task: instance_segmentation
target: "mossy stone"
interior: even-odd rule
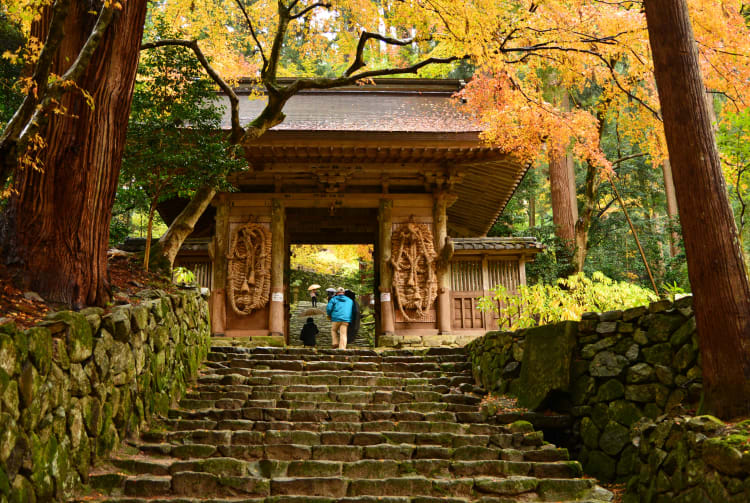
[[[670,339],[670,343],[674,348],[680,347],[686,343],[689,342],[692,336],[696,331],[696,322],[694,317],[691,317],[684,323],[671,335]]]
[[[673,354],[672,346],[668,343],[661,343],[650,347],[644,348],[642,352],[644,358],[647,363],[669,366],[671,363]]]
[[[588,416],[581,419],[580,428],[580,433],[585,446],[591,449],[597,449],[599,445],[600,430]]]
[[[527,433],[534,432],[534,428],[531,422],[523,420],[518,420],[509,425],[509,431],[512,433]]]
[[[477,488],[484,492],[500,495],[516,495],[521,494],[535,490],[539,484],[539,480],[531,477],[515,476],[502,479],[477,479],[475,482]]]
[[[668,341],[673,332],[675,331],[684,323],[685,319],[680,313],[665,313],[654,315],[650,318],[647,335],[650,340],[661,342]]]
[[[690,344],[684,345],[678,350],[673,359],[673,365],[678,371],[682,371],[688,368],[696,360],[697,352]]]
[[[618,379],[610,379],[600,386],[596,396],[596,400],[609,402],[623,396],[625,389],[623,384]]]
[[[644,416],[641,411],[633,402],[622,400],[617,400],[609,404],[609,416],[615,421],[627,427],[629,427]]]
[[[549,394],[554,391],[569,391],[570,381],[570,371],[573,354],[577,338],[577,322],[562,322],[556,324],[533,328],[526,331],[520,379],[521,385],[519,389],[518,402],[519,406],[533,410],[541,406]]]
[[[649,382],[654,379],[654,368],[650,365],[646,363],[637,363],[628,369],[626,380],[627,384],[635,384]]]
[[[603,430],[599,440],[599,446],[604,452],[612,456],[616,456],[630,440],[629,433],[629,429],[614,421],[610,421]]]
[[[119,306],[110,313],[102,317],[102,323],[104,328],[112,335],[115,340],[122,342],[127,342],[130,340],[131,332],[130,313],[131,315],[130,306]]]
[[[15,343],[12,337],[5,333],[0,333],[0,370],[2,370],[11,377],[15,376],[20,370],[20,366],[18,358],[18,354]]]
[[[637,449],[633,444],[627,444],[618,457],[616,472],[618,478],[620,478],[634,474],[637,470],[639,461]]]
[[[587,399],[593,394],[596,382],[595,379],[589,376],[583,376],[573,380],[570,392],[571,398],[574,404],[578,405],[586,403]]]
[[[92,355],[93,351],[93,334],[90,326],[85,316],[71,311],[60,311],[48,317],[49,320],[62,322],[67,325],[66,336],[66,346],[67,354],[71,362],[75,363],[83,361]]]
[[[592,450],[589,454],[587,462],[584,466],[584,470],[587,474],[604,481],[613,481],[616,474],[616,460],[603,452],[598,450]]]
[[[7,383],[1,397],[4,411],[12,416],[15,421],[20,417],[20,403],[18,385],[18,380],[12,380]],[[3,372],[4,375],[8,375]]]
[[[628,364],[627,358],[610,351],[602,351],[596,355],[592,361],[590,368],[591,375],[597,377],[614,377],[621,374]]]
[[[33,327],[25,331],[26,337],[29,342],[29,355],[32,362],[40,374],[45,375],[49,372],[52,361],[52,353],[53,353],[51,332],[46,327]]]
[[[598,427],[602,429],[607,425],[610,419],[609,410],[608,404],[604,403],[598,403],[592,406],[591,413],[591,418]]]
[[[708,439],[703,443],[702,457],[705,462],[723,473],[730,475],[735,475],[742,472],[742,453],[733,446],[724,438],[718,437]]]
[[[36,503],[37,500],[33,485],[28,479],[19,474],[14,478],[9,499],[9,503]]]

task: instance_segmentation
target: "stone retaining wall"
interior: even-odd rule
[[[107,455],[124,438],[136,432],[152,414],[166,412],[172,402],[180,397],[187,384],[195,375],[210,346],[210,334],[207,300],[195,290],[169,295],[159,291],[143,291],[140,304],[117,306],[107,315],[101,308],[87,308],[78,313],[66,311],[51,314],[38,326],[21,331],[11,323],[0,325],[0,502],[30,502],[63,501],[81,481],[87,480],[90,467],[96,459]]]
[[[687,417],[679,416],[671,418],[661,418],[657,421],[645,420],[634,426],[635,439],[638,444],[639,473],[629,480],[623,503],[687,502],[744,503],[750,501],[750,420],[729,427],[712,416]]]
[[[518,397],[519,405],[534,410],[551,410],[570,413],[574,417],[573,430],[578,448],[574,453],[588,473],[606,481],[627,480],[635,469],[636,449],[630,443],[630,426],[642,417],[654,418],[682,407],[691,408],[698,402],[702,388],[699,352],[691,297],[674,302],[662,301],[624,311],[585,314],[581,322],[568,322],[514,332],[492,332],[469,345],[475,377],[489,391]]]

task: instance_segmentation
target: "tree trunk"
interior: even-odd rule
[[[698,61],[697,50],[685,0],[646,0],[645,7],[656,80],[680,213],[690,281],[694,295],[694,306],[702,358],[704,405],[708,411],[726,419],[750,415],[750,290],[739,244],[736,226],[728,200]]]
[[[149,272],[149,262],[151,247],[152,237],[153,221],[157,203],[156,202],[157,198],[154,198],[151,203],[149,210],[148,222],[147,227],[146,241],[144,253],[144,257],[143,266],[145,271]]]
[[[192,232],[196,223],[213,199],[216,193],[216,189],[209,186],[202,186],[197,190],[189,203],[181,212],[172,223],[165,234],[160,238],[159,243],[160,252],[158,252],[168,263],[170,271],[178,252],[183,242]],[[155,251],[154,256],[158,253]]]
[[[529,198],[528,205],[528,209],[529,227],[536,227],[536,198],[535,194],[531,194]]]
[[[586,257],[588,248],[588,234],[595,211],[599,187],[601,183],[601,178],[598,168],[590,163],[587,166],[583,207],[575,226],[575,247],[574,259],[576,272],[582,272],[584,267]]]
[[[146,9],[147,0],[128,0],[108,28],[87,69],[80,87],[92,96],[94,107],[89,106],[80,92],[70,91],[61,100],[67,114],[54,114],[40,132],[47,146],[38,154],[44,171],[16,168],[14,176],[14,195],[10,198],[6,212],[6,240],[4,252],[8,262],[17,265],[25,287],[34,289],[46,299],[79,307],[88,304],[104,305],[110,298],[107,269],[108,232],[126,133]],[[59,76],[73,63],[96,21],[88,2],[73,2],[64,27],[65,36],[56,55],[52,71]],[[43,40],[50,22],[50,9],[46,8],[41,19],[33,24],[32,34]]]
[[[569,246],[573,246],[575,238],[575,224],[572,200],[570,196],[570,189],[569,172],[564,149],[552,147],[548,156],[549,162],[549,171],[553,219],[556,230],[556,235]]]
[[[577,205],[575,195],[575,183],[572,158],[567,151],[567,144],[550,144],[548,152],[550,186],[551,194],[551,203],[556,236],[564,243],[568,257],[572,258],[575,248],[576,241],[575,228],[577,217]],[[566,110],[570,108],[567,92],[563,92],[560,101],[561,109]]]
[[[667,213],[669,220],[670,244],[670,256],[675,257],[678,252],[677,244],[679,240],[679,235],[673,230],[673,226],[677,221],[678,215],[677,202],[672,174],[671,165],[669,159],[665,159],[662,164],[663,176],[666,200]]]

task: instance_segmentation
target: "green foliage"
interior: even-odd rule
[[[493,289],[493,295],[480,298],[480,309],[497,313],[499,329],[513,330],[554,323],[566,320],[578,320],[584,312],[594,311],[599,312],[628,308],[646,304],[657,299],[653,291],[631,283],[614,281],[600,272],[595,272],[589,277],[582,273],[559,279],[553,284],[538,283],[530,286],[520,286],[517,294],[511,293],[504,286],[499,285]]]
[[[190,198],[198,187],[208,185],[224,190],[232,189],[226,180],[227,174],[242,168],[244,164],[238,152],[230,145],[221,129],[222,112],[217,103],[217,93],[213,83],[206,75],[192,52],[182,47],[166,47],[142,53],[133,99],[127,141],[121,172],[116,205],[126,213],[136,210],[148,211],[154,204],[177,197]],[[122,222],[113,222],[111,238],[122,237]],[[172,36],[165,26],[158,26],[153,29],[161,36]]]
[[[191,285],[196,284],[196,277],[193,271],[187,268],[183,267],[174,267],[172,273],[172,278],[174,283],[180,285]]]
[[[9,21],[5,14],[0,13],[0,129],[12,116],[20,104],[23,98],[17,86],[23,66],[22,61],[14,61],[2,56],[7,52],[12,54],[24,45],[25,41],[20,28]]]
[[[729,199],[733,209],[741,241],[746,264],[750,255],[750,241],[746,238],[745,227],[747,216],[747,206],[750,201],[750,109],[746,109],[738,113],[726,112],[720,124],[717,136],[717,143],[720,149],[723,171],[728,191]]]

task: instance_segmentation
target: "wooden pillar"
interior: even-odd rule
[[[392,250],[392,217],[393,201],[389,199],[380,199],[378,216],[379,226],[379,261],[380,285],[379,284],[380,300],[381,328],[384,335],[393,335],[395,331],[394,312],[392,296],[393,270],[390,263]]]
[[[526,264],[525,266],[527,260],[525,255],[520,255],[518,264],[519,270],[519,286],[526,286],[527,282],[526,273]]]
[[[269,327],[270,335],[277,336],[284,336],[284,276],[285,254],[286,250],[285,243],[285,209],[282,202],[278,199],[272,199],[271,231],[272,238],[271,261],[271,283],[270,287],[271,297],[269,307]]]
[[[437,303],[437,322],[439,334],[446,334],[452,332],[450,273],[450,261],[452,254],[452,248],[447,241],[447,208],[453,201],[447,193],[441,192],[435,195],[433,210],[434,238],[434,245],[439,257],[437,271],[438,292]]]
[[[212,334],[223,335],[225,331],[226,321],[226,289],[228,260],[227,256],[229,247],[229,224],[228,220],[229,208],[229,203],[224,195],[220,195],[217,199],[217,206],[215,220],[215,233],[213,247],[213,278],[211,296],[211,308],[210,313]]]

